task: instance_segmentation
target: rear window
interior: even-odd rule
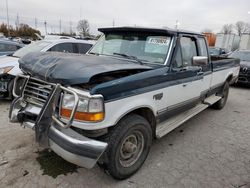
[[[78,47],[80,55],[81,54],[86,54],[88,50],[92,47],[92,44],[90,44],[78,43]]]

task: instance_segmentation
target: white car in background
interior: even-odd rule
[[[0,57],[0,98],[12,98],[12,95],[13,81],[16,75],[21,74],[22,72],[19,68],[19,66],[18,59],[31,52],[45,52],[50,51],[70,53],[75,53],[84,54],[92,47],[95,42],[96,41],[90,40],[79,40],[72,38],[62,37],[64,38],[54,38],[41,40],[28,45],[18,50],[14,53],[11,55]]]

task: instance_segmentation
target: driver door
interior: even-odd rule
[[[198,50],[196,42],[196,38],[189,36],[181,36],[178,40],[177,45],[177,49],[174,56],[174,60],[172,62],[171,69],[171,73],[173,77],[178,84],[169,89],[167,95],[167,103],[168,109],[174,113],[187,110],[194,106],[199,102],[202,89],[203,76],[203,72],[201,67],[193,65],[193,57],[199,55]]]

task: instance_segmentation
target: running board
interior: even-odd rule
[[[223,97],[220,96],[213,95],[205,99],[203,103],[205,104],[212,105],[218,101]]]
[[[221,97],[213,95],[205,99],[203,103],[201,103],[190,109],[175,116],[170,118],[166,121],[156,126],[156,137],[159,138],[160,138],[167,134],[185,122],[191,118],[207,108],[216,102],[221,99]]]

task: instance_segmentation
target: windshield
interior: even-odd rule
[[[132,34],[124,33],[114,34],[106,34],[101,37],[96,44],[89,53],[97,54],[101,55],[120,56],[126,58],[133,57],[134,60],[140,60],[140,61],[164,64],[169,49],[171,38],[170,36],[159,35],[155,35],[144,33],[140,33]]]
[[[229,54],[229,57],[241,59],[239,60],[244,61],[250,61],[250,51],[235,51],[237,52],[233,52],[230,56]]]
[[[33,52],[38,52],[40,51],[50,44],[51,44],[51,42],[45,41],[39,41],[35,42],[24,47],[16,51],[13,55],[13,56],[18,57],[22,57],[28,53]]]

